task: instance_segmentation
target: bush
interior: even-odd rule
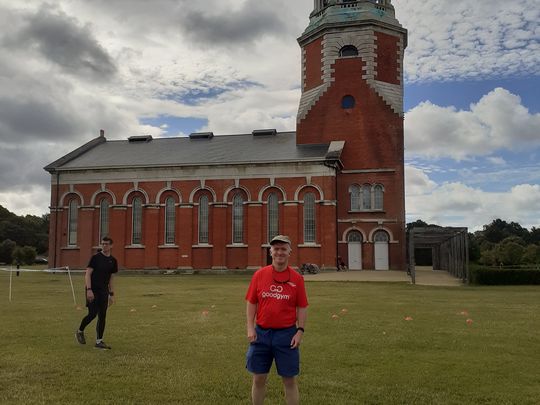
[[[540,285],[540,269],[528,268],[507,269],[503,268],[496,268],[475,266],[471,266],[470,269],[471,283],[482,285]]]
[[[16,246],[15,242],[9,239],[5,239],[0,245],[0,263],[11,264],[12,262],[12,255],[14,250]]]
[[[21,264],[30,265],[34,263],[37,254],[35,248],[28,246],[22,247],[16,247],[13,252],[13,261],[17,264]]]

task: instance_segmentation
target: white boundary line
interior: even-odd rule
[[[74,305],[77,305],[76,298],[74,291],[73,283],[71,273],[85,273],[85,270],[73,270],[75,271],[70,270],[69,266],[59,267],[61,268],[47,269],[40,270],[34,269],[14,269],[11,265],[10,269],[4,268],[0,268],[0,271],[10,272],[9,295],[9,302],[12,302],[12,280],[13,272],[29,272],[36,273],[40,272],[45,273],[67,273],[69,278],[72,294]]]

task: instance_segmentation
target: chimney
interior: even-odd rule
[[[105,131],[102,129],[100,129],[100,137],[104,137],[105,135]]]

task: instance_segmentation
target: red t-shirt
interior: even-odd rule
[[[257,304],[256,323],[263,328],[284,328],[296,325],[297,313],[297,307],[306,308],[308,304],[303,277],[290,267],[282,272],[276,272],[271,264],[256,271],[252,278],[249,288],[246,295],[246,300],[253,304]]]

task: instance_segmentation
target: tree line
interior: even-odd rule
[[[33,264],[37,255],[46,255],[48,248],[49,214],[46,214],[40,217],[32,215],[19,216],[0,205],[0,263],[11,264]]]
[[[540,264],[540,228],[532,227],[530,230],[515,222],[507,222],[501,219],[496,219],[489,224],[484,225],[482,230],[473,233],[469,233],[469,261],[488,266],[514,266]],[[414,227],[425,227],[429,226],[438,227],[437,225],[428,224],[422,220],[418,220],[407,225],[407,229]]]

